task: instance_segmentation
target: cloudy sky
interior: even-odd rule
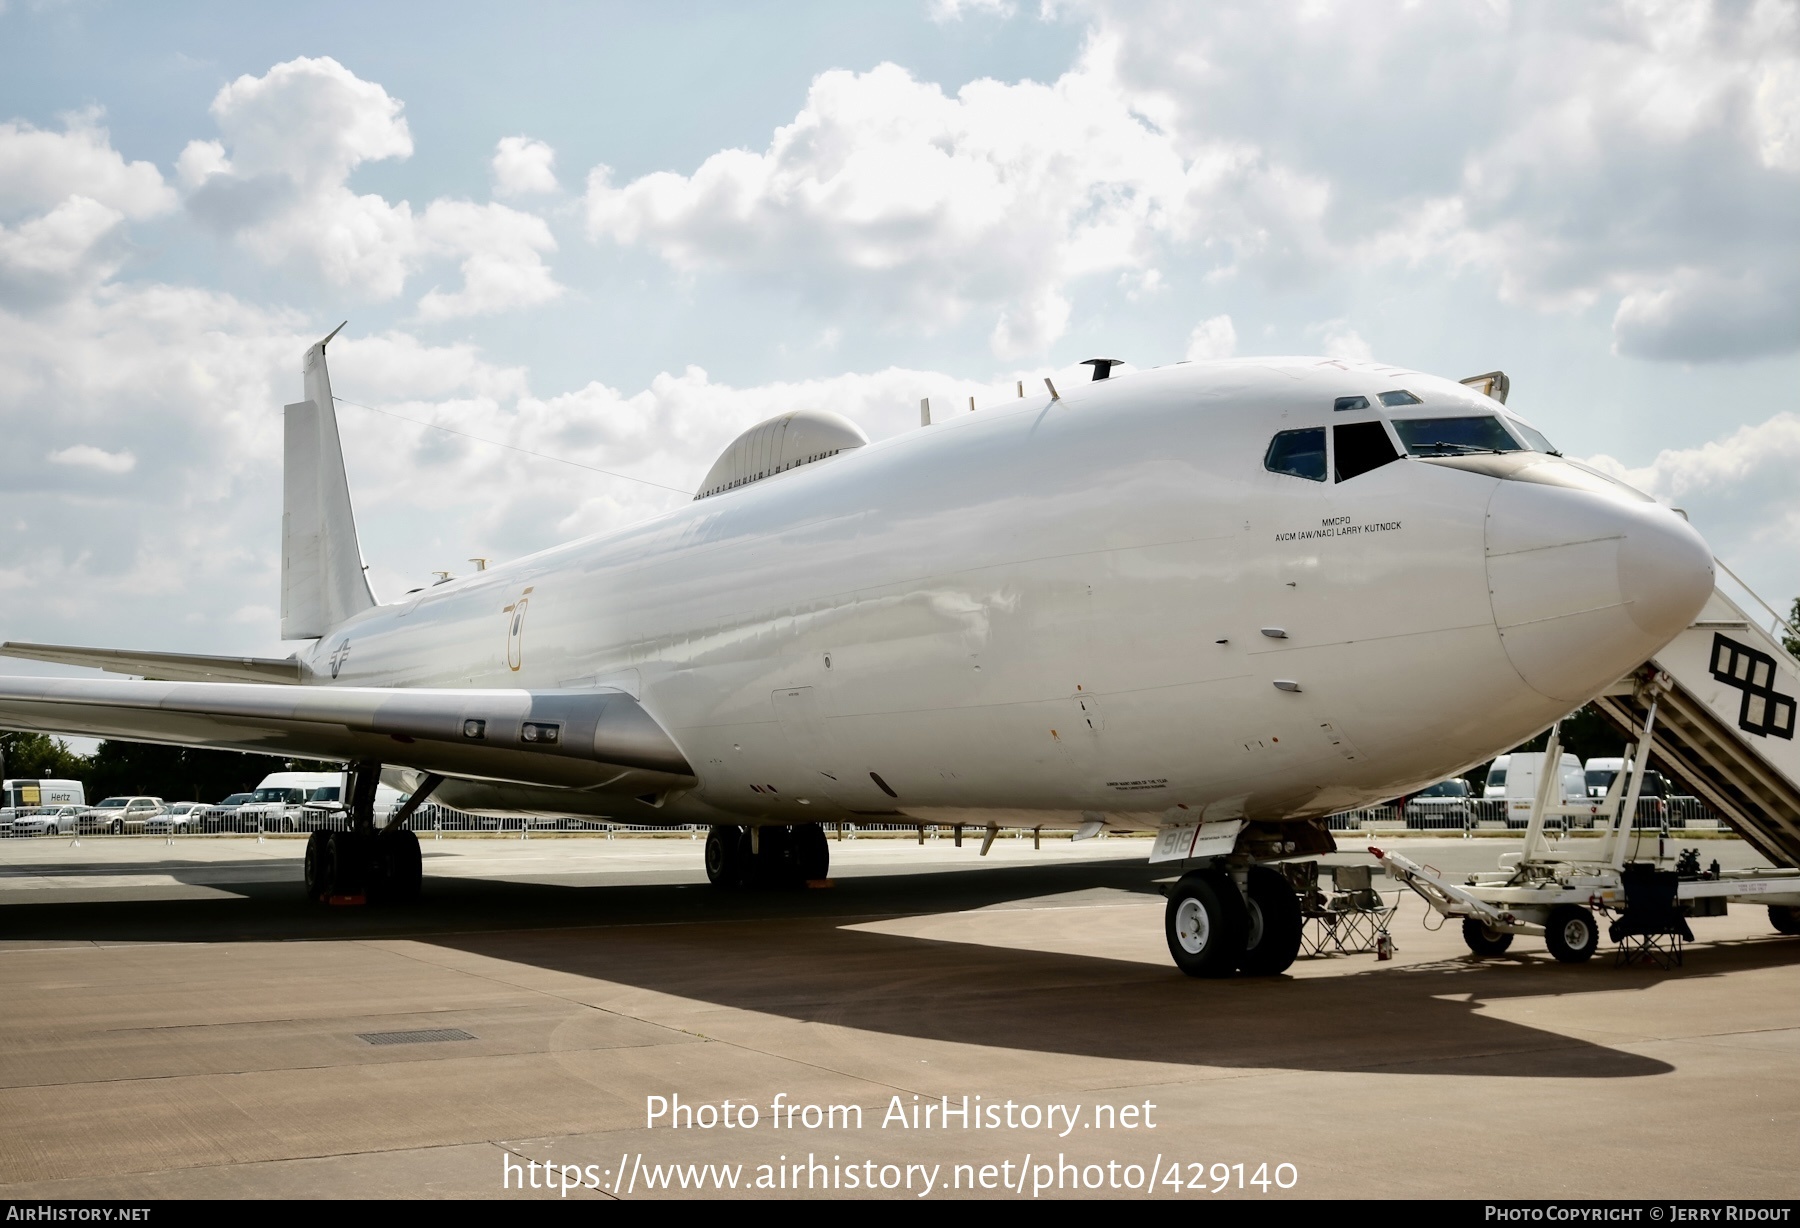
[[[352,486],[376,594],[389,599],[474,556],[506,558],[676,507],[739,429],[789,407],[844,411],[877,437],[915,425],[920,396],[964,405],[1098,354],[1145,364],[1259,352],[1370,356],[1454,377],[1504,367],[1518,407],[1572,454],[1601,459],[1689,513],[1725,559],[1783,607],[1800,588],[1800,12],[1792,0],[1703,3],[1055,3],[919,0],[882,7],[833,4],[132,6],[89,0],[0,1],[0,638],[277,655],[281,404],[299,397],[302,350],[347,317],[331,359]]]

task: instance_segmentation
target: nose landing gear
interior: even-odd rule
[[[1241,891],[1232,874],[1215,868],[1192,871],[1182,877],[1170,891],[1165,912],[1165,933],[1172,958],[1183,972],[1193,977],[1220,978],[1239,972],[1258,976],[1276,975],[1286,970],[1298,955],[1302,933],[1302,918],[1296,893],[1283,876],[1269,867],[1250,865]]]

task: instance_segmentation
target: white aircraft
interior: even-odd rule
[[[312,643],[284,661],[6,644],[1,652],[163,680],[0,678],[0,726],[342,760],[354,767],[352,830],[313,835],[305,862],[310,893],[410,896],[419,890],[419,847],[405,820],[427,795],[467,810],[602,816],[635,823],[711,824],[704,860],[713,883],[826,874],[825,821],[902,823],[1155,830],[1154,857],[1190,867],[1170,894],[1165,929],[1174,962],[1194,976],[1281,972],[1297,954],[1300,921],[1294,893],[1266,861],[1334,848],[1323,816],[1435,782],[1517,744],[1614,682],[1685,629],[1714,589],[1710,549],[1681,516],[1617,481],[1559,456],[1537,430],[1505,409],[1500,373],[1463,383],[1386,366],[1296,357],[1185,364],[1118,375],[1097,359],[1092,381],[968,413],[876,443],[839,415],[804,409],[755,425],[729,447],[683,509],[377,604],[364,577],[325,360],[326,337],[304,356],[304,400],[286,407],[282,636]],[[370,800],[383,769],[412,802],[378,832]]]

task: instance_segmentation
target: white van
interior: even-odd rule
[[[1490,766],[1484,786],[1484,798],[1505,798],[1508,827],[1528,826],[1538,787],[1538,772],[1543,760],[1542,752],[1517,752],[1497,757]],[[1574,754],[1565,752],[1560,757],[1559,773],[1560,785],[1559,795],[1553,798],[1553,805],[1585,805],[1589,801],[1587,780],[1582,763]],[[1566,825],[1587,825],[1576,820]]]
[[[238,807],[233,818],[233,826],[240,831],[278,831],[292,832],[300,830],[304,808],[314,791],[324,786],[342,787],[344,773],[278,772],[266,775],[248,800]]]
[[[322,830],[341,826],[341,818],[345,809],[344,793],[348,786],[347,774],[336,774],[330,783],[316,787],[311,793],[303,809],[300,825],[303,830]],[[405,795],[393,787],[378,783],[373,801],[373,811],[378,827],[400,805]]]
[[[53,779],[7,779],[0,782],[0,808],[17,811],[42,807],[48,808],[67,805],[86,806],[84,786],[81,781]]]
[[[1623,758],[1593,758],[1586,761],[1584,768],[1588,798],[1596,800],[1603,799],[1618,775],[1623,770],[1624,762]]]

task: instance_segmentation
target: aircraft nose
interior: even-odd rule
[[[1487,570],[1494,619],[1510,662],[1529,686],[1548,697],[1572,703],[1582,701],[1655,654],[1694,619],[1714,589],[1714,568],[1709,546],[1685,520],[1667,508],[1634,497],[1514,481],[1500,481],[1490,501],[1486,525]]]

